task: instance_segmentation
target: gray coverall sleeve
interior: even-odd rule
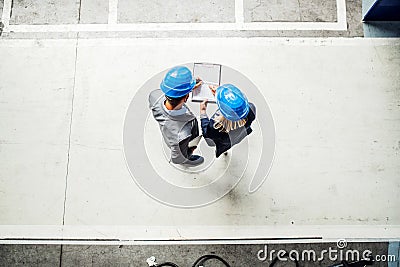
[[[158,100],[159,99],[164,95],[162,94],[161,90],[158,89],[153,91],[149,94],[148,100],[149,104],[149,108],[152,109],[154,105]]]

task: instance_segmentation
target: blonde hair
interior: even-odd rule
[[[236,121],[233,121],[229,120],[223,116],[221,115],[219,115],[214,118],[214,120],[215,122],[213,126],[214,128],[220,130],[218,131],[228,133],[231,131],[241,127],[245,125],[247,121],[246,119],[247,118]]]

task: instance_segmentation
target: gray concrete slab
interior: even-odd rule
[[[308,44],[287,45],[255,39],[226,40],[220,39],[206,44],[190,40],[133,40],[81,40],[78,55],[75,102],[66,213],[66,224],[73,225],[87,224],[96,225],[157,225],[154,214],[167,225],[253,225],[320,224],[324,225],[361,224],[395,224],[399,223],[397,186],[398,156],[393,145],[397,146],[399,125],[392,122],[398,119],[399,114],[390,109],[396,102],[398,76],[396,70],[399,64],[398,45],[377,45],[361,40],[347,40],[329,45],[323,41]],[[125,165],[122,149],[122,127],[126,110],[137,89],[156,73],[171,66],[192,60],[193,56],[204,61],[211,59],[239,69],[257,85],[269,85],[260,87],[272,109],[277,125],[277,154],[268,181],[257,194],[248,196],[246,179],[228,196],[210,206],[194,210],[174,209],[152,200],[134,184]],[[380,209],[359,209],[364,205],[380,207]],[[259,141],[256,130],[249,140]],[[250,176],[253,168],[249,168],[246,178]],[[354,118],[348,119],[349,114],[354,114]],[[160,136],[157,130],[153,136]]]
[[[331,22],[336,21],[337,17],[336,1],[334,0],[321,1],[315,0],[294,0],[284,1],[274,0],[270,1],[252,0],[244,0],[244,14],[246,22],[282,21],[291,22],[303,21],[306,22],[320,22],[324,21]]]
[[[10,24],[73,24],[78,23],[79,17],[79,1],[75,0],[71,1],[67,0],[48,0],[44,1],[26,0],[13,1],[12,15],[10,20]]]
[[[1,16],[3,11],[4,1],[5,0],[0,0],[0,22],[1,20]]]
[[[315,22],[337,22],[337,4],[336,0],[328,0],[324,1],[318,0],[299,0],[300,12],[300,21]]]
[[[82,0],[81,4],[80,15],[80,19],[79,23],[94,24],[98,23],[102,23],[107,24],[108,20],[109,6],[109,1],[107,0]]]
[[[270,244],[266,242],[261,244],[245,245],[158,245],[124,246],[78,245],[63,245],[61,250],[61,245],[0,245],[0,266],[116,266],[147,266],[146,259],[154,255],[158,264],[168,261],[173,262],[182,267],[191,266],[200,257],[204,255],[218,255],[228,262],[232,267],[251,266],[260,267],[269,265],[280,249],[288,252],[295,251],[299,252],[300,266],[305,267],[326,266],[341,262],[341,254],[344,260],[348,251],[361,254],[366,250],[370,250],[374,256],[388,255],[388,244],[384,242],[354,243],[348,243],[345,248],[339,250],[336,243]],[[204,266],[223,267],[217,260],[207,261]],[[323,250],[331,249],[336,250],[331,257],[326,253],[318,260]],[[304,254],[304,261],[302,257],[303,251],[315,251],[316,261],[312,255],[308,259],[308,254]],[[380,267],[388,266],[386,261],[376,261],[373,266]],[[257,258],[260,250],[267,252],[267,256],[265,260]],[[296,266],[288,261],[286,262],[279,262],[274,266]],[[349,262],[352,258],[352,254],[347,254]],[[265,257],[262,252],[260,257]],[[268,255],[272,252],[272,258]]]
[[[192,265],[199,257],[209,254],[218,255],[228,262],[233,267],[251,266],[258,267],[269,266],[271,260],[268,253],[275,249],[274,258],[279,250],[283,250],[289,253],[291,251],[298,251],[301,257],[302,252],[306,250],[315,251],[316,258],[320,257],[323,250],[335,249],[338,251],[343,251],[344,259],[347,251],[359,251],[360,255],[367,249],[371,251],[375,255],[387,255],[387,243],[383,242],[379,243],[349,243],[345,249],[340,250],[335,243],[297,244],[272,244],[264,243],[252,245],[175,245],[141,246],[63,246],[62,263],[63,266],[147,266],[146,259],[154,255],[158,264],[168,261],[183,267]],[[340,262],[340,252],[331,255],[337,255],[338,260],[330,259],[327,253],[319,260],[315,260],[311,257],[309,261],[306,255],[304,260],[299,261],[301,267],[329,266]],[[223,267],[224,265],[214,260],[208,261],[204,266]],[[260,250],[266,251],[268,256],[266,260],[260,260],[257,255]],[[296,266],[288,261],[286,262],[279,262],[274,266]],[[377,262],[372,266],[381,267],[387,267],[387,262]]]
[[[0,224],[12,225],[19,224],[29,225],[34,224],[58,224],[62,223],[69,131],[75,57],[74,41],[59,41],[55,43],[30,40],[10,43],[6,41],[0,42],[0,108],[0,213]],[[23,72],[23,78],[18,77]]]
[[[300,8],[298,0],[291,0],[285,1],[273,0],[268,2],[257,0],[244,0],[244,14],[245,22],[252,22],[275,21],[301,21]]]
[[[194,11],[186,3],[174,6],[172,2],[161,2],[157,4],[144,2],[137,3],[130,1],[121,0],[118,12],[119,20],[124,23],[157,22],[203,22],[234,21],[234,1],[230,1],[214,3],[209,2],[205,4],[200,2],[190,3],[198,11]],[[361,2],[357,0],[346,0],[346,6],[348,27],[347,31],[317,30],[296,31],[290,30],[283,30],[235,31],[237,30],[217,31],[210,30],[204,31],[191,31],[179,30],[159,32],[146,31],[116,32],[97,31],[91,32],[81,32],[81,38],[105,37],[109,38],[144,37],[248,37],[271,37],[275,36],[296,37],[363,37],[363,32]],[[306,23],[311,21],[318,22],[326,21],[331,22],[336,21],[336,1],[299,0],[297,4],[293,1],[280,6],[280,2],[275,0],[275,6],[252,0],[244,1],[245,7],[245,20],[251,22],[251,9],[258,20],[272,20],[264,14],[267,9],[274,8],[277,18],[293,22]],[[15,2],[11,24],[72,23],[78,23],[78,7],[76,7],[76,14],[72,14],[73,4],[63,5],[59,3],[52,5],[48,2],[38,4],[28,0]],[[99,1],[87,0],[81,2],[80,23],[106,23],[108,19],[108,4],[105,0]],[[4,33],[2,38],[75,38],[76,33],[72,32],[21,32],[17,33]],[[218,15],[208,11],[214,8],[218,9]],[[172,18],[167,14],[176,14]],[[197,19],[199,14],[202,19]]]
[[[184,1],[174,0],[170,0],[166,1],[162,0],[146,1],[141,1],[137,0],[133,1],[129,0],[120,0],[118,3],[118,20],[120,23],[155,22],[227,22],[234,22],[235,18],[235,0],[219,0],[221,1],[209,0],[205,1],[201,0]]]
[[[0,245],[0,266],[19,266],[52,267],[56,267],[61,266],[60,263],[61,245]]]
[[[344,36],[353,37],[363,37],[364,35],[363,27],[362,22],[362,2],[358,0],[346,0],[347,31]]]

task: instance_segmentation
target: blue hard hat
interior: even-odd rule
[[[223,116],[229,120],[233,121],[237,121],[243,119],[248,115],[250,107],[247,99],[245,95],[235,86],[231,84],[225,84],[217,88],[216,93],[216,101],[218,105],[219,109]]]
[[[190,69],[184,66],[176,66],[168,71],[160,85],[161,90],[163,91],[166,96],[173,98],[178,98],[184,96],[192,91],[192,90],[196,84],[196,80],[193,77]]]

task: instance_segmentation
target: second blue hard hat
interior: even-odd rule
[[[221,112],[223,116],[229,120],[233,121],[237,121],[245,118],[248,114],[250,109],[248,101],[245,95],[235,86],[231,84],[225,84],[217,88],[216,93],[216,101]]]
[[[184,96],[192,91],[192,90],[196,84],[196,80],[193,77],[190,69],[184,66],[177,66],[172,68],[168,71],[160,85],[161,90],[163,91],[166,96],[173,98],[178,98]]]

